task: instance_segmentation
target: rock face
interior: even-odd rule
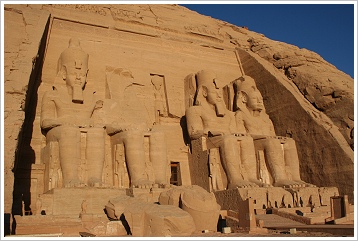
[[[3,92],[5,101],[4,110],[4,138],[5,142],[4,147],[4,192],[5,200],[4,204],[5,220],[5,234],[9,228],[11,216],[9,215],[13,209],[13,196],[17,205],[21,204],[22,191],[28,189],[30,185],[29,173],[22,175],[16,177],[16,169],[30,169],[35,157],[31,142],[36,108],[38,99],[37,92],[42,67],[50,14],[48,11],[34,7],[29,8],[24,5],[18,5],[16,6],[6,6],[4,13],[6,20],[6,25],[4,41],[4,80],[5,80]],[[15,185],[24,189],[17,193],[13,193]],[[27,209],[29,208],[30,200],[25,198],[24,202]],[[15,179],[23,181],[18,182],[14,182]],[[19,160],[30,160],[30,162],[24,161]],[[17,212],[22,211],[17,208]]]
[[[266,111],[273,123],[277,135],[292,137],[296,142],[300,163],[301,179],[317,186],[337,186],[340,193],[349,195],[352,201],[354,185],[353,140],[354,80],[324,60],[318,54],[284,43],[271,40],[259,33],[199,14],[177,5],[78,5],[74,4],[52,5],[8,5],[4,8],[5,31],[4,72],[4,108],[4,190],[5,234],[10,228],[10,213],[17,215],[22,214],[22,201],[24,201],[24,211],[29,212],[36,202],[36,196],[45,192],[42,154],[46,139],[40,127],[41,100],[45,92],[51,90],[53,85],[58,83],[57,72],[57,61],[62,51],[67,48],[69,39],[75,37],[79,38],[83,50],[89,54],[89,67],[87,89],[96,89],[96,94],[105,100],[116,98],[121,107],[120,117],[134,124],[139,118],[149,128],[153,128],[165,134],[168,160],[176,171],[178,178],[171,181],[184,185],[191,184],[190,160],[185,118],[185,102],[184,83],[185,77],[202,69],[211,69],[216,72],[218,85],[224,86],[242,75],[237,55],[241,58],[243,72],[253,78],[264,99]],[[107,135],[105,142],[105,160],[102,182],[115,186],[111,161],[110,139]],[[104,110],[113,110],[113,104],[103,106],[103,112],[98,116],[97,122],[114,122],[113,114],[108,116]],[[124,69],[127,74],[118,78]],[[129,185],[127,179],[120,182]]]

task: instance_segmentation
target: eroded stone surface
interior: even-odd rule
[[[237,125],[233,112],[228,110],[225,106],[221,93],[222,89],[218,87],[216,80],[216,73],[211,70],[202,70],[195,74],[195,82],[191,84],[195,89],[191,91],[195,93],[193,97],[194,103],[186,109],[187,130],[191,139],[194,140],[205,137],[205,143],[202,150],[192,147],[192,152],[194,156],[199,152],[203,150],[208,150],[210,167],[211,185],[213,190],[220,189],[230,189],[238,187],[247,187],[263,185],[259,180],[252,178],[252,174],[245,168],[256,163],[254,144],[251,136],[247,135],[246,130],[241,130]],[[227,178],[227,186],[219,183],[226,182],[219,176],[221,164],[224,167]],[[210,152],[213,148],[218,150],[216,157]],[[237,132],[241,137],[236,136]],[[193,160],[197,162],[200,160]]]
[[[42,100],[41,109],[41,128],[46,137],[46,144],[50,145],[47,155],[42,155],[42,160],[48,168],[45,173],[46,179],[46,190],[59,187],[94,186],[98,186],[102,185],[102,173],[105,156],[104,140],[105,136],[103,125],[99,125],[94,122],[93,117],[95,113],[103,104],[94,93],[96,91],[87,91],[85,87],[87,83],[88,65],[89,55],[81,48],[79,40],[71,38],[67,49],[62,52],[58,60],[57,76],[66,84],[54,85],[52,90],[45,92]],[[56,142],[58,148],[50,148],[55,144],[52,142]]]
[[[176,187],[170,190],[161,193],[158,200],[161,205],[171,205],[179,207],[191,215],[195,223],[196,231],[201,232],[205,230],[212,231],[216,231],[219,217],[219,212],[221,208],[217,203],[214,194],[208,192],[201,187],[194,185],[190,186],[186,186]]]
[[[158,182],[154,173],[146,170],[154,169],[150,160],[151,137],[143,131],[144,143],[140,146],[144,150],[145,176],[157,183],[169,183],[169,163],[179,173],[177,183],[190,185],[194,180],[209,189],[220,190],[228,184],[224,181],[220,181],[219,174],[226,180],[224,169],[216,166],[218,159],[218,150],[211,152],[213,162],[209,163],[212,170],[219,169],[209,182],[207,170],[192,170],[190,162],[194,160],[205,160],[205,150],[197,157],[188,156],[190,139],[186,129],[185,111],[189,103],[193,103],[192,95],[185,92],[186,77],[203,69],[211,69],[217,74],[217,86],[225,86],[245,73],[255,79],[257,86],[265,100],[266,111],[270,116],[278,136],[286,136],[295,139],[300,163],[300,174],[302,179],[317,186],[338,186],[340,193],[353,197],[353,80],[313,52],[280,42],[270,40],[258,33],[195,13],[177,5],[80,5],[76,4],[32,5],[8,4],[4,8],[5,30],[4,137],[5,141],[4,150],[4,211],[9,219],[4,222],[10,224],[10,215],[37,214],[37,199],[41,193],[41,209],[45,208],[51,198],[45,193],[49,186],[45,175],[49,170],[41,157],[50,153],[49,149],[60,148],[55,144],[46,149],[46,138],[41,129],[41,101],[45,93],[52,90],[52,86],[58,84],[57,72],[58,59],[62,51],[67,48],[69,39],[75,37],[79,39],[81,46],[89,55],[87,82],[85,89],[93,91],[103,102],[103,107],[97,110],[93,119],[95,125],[111,124],[115,121],[126,119],[134,126],[144,123],[149,132],[158,132],[166,141],[166,159],[163,152],[156,153],[166,164],[156,170],[162,175]],[[121,142],[111,146],[111,137],[105,133],[103,152],[103,168],[99,168],[101,185],[118,188],[130,186],[130,173],[123,159],[124,149]],[[95,227],[99,235],[111,229],[110,224]],[[76,215],[80,214],[82,199],[76,199]],[[201,148],[206,148],[201,139],[196,139]],[[81,155],[86,155],[87,146],[83,145]],[[9,234],[11,225],[7,225],[4,232]],[[55,167],[52,173],[62,174]],[[203,176],[188,176],[196,172]],[[241,59],[241,66],[237,59],[237,54]],[[87,174],[81,177],[87,181]],[[86,213],[91,209],[88,205]]]
[[[128,234],[136,237],[151,236],[167,237],[174,236],[187,236],[191,234],[195,231],[195,224],[193,218],[189,213],[184,211],[177,206],[152,204],[134,197],[122,196],[110,200],[106,206],[107,214],[109,217],[115,220],[120,220],[129,225],[126,229]]]
[[[275,186],[290,187],[294,187],[315,186],[301,180],[300,174],[299,161],[295,142],[292,138],[276,136],[274,125],[266,112],[262,96],[260,92],[257,88],[254,79],[248,76],[243,76],[234,81],[233,85],[235,93],[232,106],[234,107],[237,128],[242,128],[253,137],[256,151],[259,160],[251,165],[259,164],[258,171],[249,174],[253,177],[259,173],[258,179],[262,180],[266,179],[264,182],[272,184]],[[270,175],[273,179],[272,183],[269,181]],[[245,170],[250,170],[248,166]],[[268,167],[264,167],[266,164]]]

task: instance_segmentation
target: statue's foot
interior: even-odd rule
[[[304,187],[306,186],[302,183],[296,181],[286,180],[279,180],[275,182],[274,185],[276,187],[291,188],[295,188]]]
[[[153,181],[151,181],[147,179],[140,179],[132,181],[132,186],[136,187],[137,188],[151,188],[153,185]]]
[[[160,188],[170,188],[171,185],[167,183],[161,182],[157,182],[153,184],[153,187]]]
[[[241,181],[237,181],[233,183],[229,183],[228,188],[228,189],[243,188],[259,187],[256,183],[244,180],[239,180]]]
[[[102,181],[100,179],[96,178],[90,178],[88,181],[88,186],[93,187],[98,187],[102,186]]]
[[[301,180],[293,180],[298,183],[304,187],[316,187],[316,185],[305,182]]]
[[[68,181],[67,181],[64,186],[67,188],[70,187],[79,187],[83,186],[83,183],[78,179],[72,179]]]
[[[254,179],[249,179],[249,181],[256,184],[260,187],[272,187],[272,185],[267,183],[264,183],[258,180]]]

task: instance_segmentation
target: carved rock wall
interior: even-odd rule
[[[261,38],[250,38],[248,40],[252,52],[257,54],[262,58],[268,61],[285,74],[297,87],[301,93],[315,108],[328,116],[339,129],[352,149],[354,141],[353,134],[354,121],[353,100],[354,91],[352,88],[352,78],[348,75],[336,69],[333,65],[328,63],[321,57],[317,54],[306,49],[301,49],[291,45]]]
[[[300,171],[302,180],[305,180],[318,186],[336,186],[340,187],[340,192],[350,194],[354,188],[354,173],[353,152],[345,140],[344,136],[340,130],[329,117],[312,106],[298,91],[292,83],[279,73],[279,71],[265,61],[254,58],[254,54],[243,51],[239,51],[245,73],[255,79],[258,88],[263,96],[266,109],[274,124],[277,135],[292,137],[296,142],[300,163]]]
[[[149,126],[155,121],[155,97],[153,85],[151,81],[153,76],[159,76],[165,84],[164,101],[168,114],[160,119],[164,129],[171,129],[165,135],[173,138],[168,144],[168,156],[171,161],[178,161],[188,168],[188,149],[185,137],[185,122],[183,118],[185,110],[184,95],[184,77],[201,69],[212,69],[217,73],[219,85],[223,86],[241,75],[240,69],[234,51],[236,47],[240,48],[245,72],[255,78],[260,89],[264,96],[266,108],[274,124],[278,135],[291,135],[296,140],[301,160],[301,174],[303,179],[320,186],[329,184],[338,186],[341,193],[353,196],[353,153],[352,149],[353,109],[353,80],[347,75],[328,63],[315,53],[287,44],[271,40],[262,35],[228,23],[204,16],[177,5],[64,5],[5,5],[5,83],[4,87],[5,103],[4,118],[5,126],[5,212],[11,212],[14,175],[11,168],[29,170],[32,164],[41,164],[41,149],[44,144],[44,137],[41,132],[39,123],[40,103],[43,93],[56,83],[57,60],[60,54],[67,46],[69,38],[75,36],[81,40],[81,46],[89,55],[88,89],[95,89],[100,96],[106,99],[106,73],[116,68],[130,69],[134,81],[127,86],[128,102],[137,104],[132,112],[127,112],[128,118],[145,113],[143,118]],[[26,180],[27,189],[36,187],[35,183],[31,184],[25,171],[23,179],[17,179],[21,185]],[[33,72],[41,68],[41,73],[31,77]],[[37,60],[43,61],[43,65],[36,67]],[[259,66],[250,67],[250,60]],[[48,35],[46,25],[50,15]],[[171,133],[182,133],[174,138]],[[25,122],[27,113],[29,122]],[[47,37],[41,42],[43,36]]]
[[[35,158],[31,145],[38,145],[42,143],[34,143],[30,144],[32,140],[32,126],[35,116],[35,111],[37,107],[37,90],[41,73],[45,43],[47,37],[48,21],[50,16],[49,12],[35,6],[29,7],[25,5],[6,5],[4,11],[5,27],[4,34],[4,88],[3,92],[5,101],[4,110],[4,138],[5,142],[4,147],[4,210],[5,214],[12,212],[12,197],[18,195],[20,196],[24,194],[23,190],[14,191],[15,187],[27,186],[30,185],[30,173],[31,163],[35,163]],[[30,202],[30,197],[27,192],[25,205],[26,203],[28,209]],[[18,179],[23,181],[14,183],[14,175],[18,175]],[[24,158],[29,162],[23,162]],[[14,213],[20,210],[13,210]],[[17,172],[14,170],[22,170]]]

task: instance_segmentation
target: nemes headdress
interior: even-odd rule
[[[196,73],[197,92],[196,94],[195,103],[196,105],[200,105],[200,100],[202,97],[202,92],[203,86],[208,87],[211,85],[216,85],[215,81],[216,77],[216,73],[214,71],[210,70],[202,70]]]
[[[238,78],[234,81],[234,89],[235,93],[242,92],[246,92],[244,93],[248,94],[252,91],[256,91],[257,89],[257,87],[255,81],[252,77],[245,75]]]
[[[245,75],[243,75],[235,80],[234,82],[233,80],[234,96],[234,109],[235,111],[242,108],[242,101],[253,92],[258,91],[255,81],[252,77]]]
[[[196,76],[198,88],[204,85],[205,86],[213,84],[213,82],[216,78],[216,75],[214,71],[210,70],[202,70],[198,72],[197,72]]]
[[[62,52],[58,61],[58,65],[57,72],[65,78],[66,71],[71,68],[80,69],[85,72],[88,70],[88,65],[89,55],[85,52],[84,52],[80,46],[80,44],[79,40],[75,38],[71,38],[69,41],[69,45],[67,49],[66,49]]]

